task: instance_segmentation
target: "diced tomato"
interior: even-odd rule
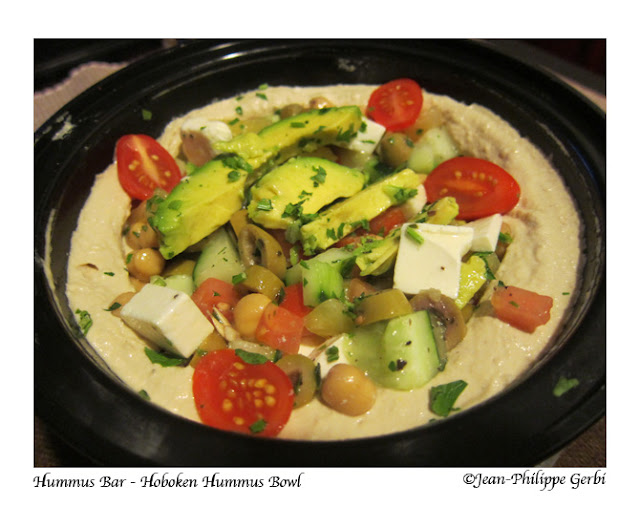
[[[298,316],[303,317],[310,312],[311,312],[312,308],[304,305],[303,300],[303,286],[301,282],[284,287],[284,292],[285,294],[279,305],[280,308],[286,309]]]
[[[457,157],[446,161],[435,168],[427,177],[424,183],[428,201],[433,202],[441,198],[448,196],[454,197],[459,207],[458,219],[465,220],[473,220],[499,213],[503,214],[509,212],[518,202],[520,195],[520,188],[516,180],[506,171],[492,162],[472,157]]]
[[[192,299],[207,318],[212,322],[212,314],[214,306],[231,322],[233,322],[233,309],[239,300],[241,298],[232,284],[215,278],[208,278],[198,286],[192,295]]]
[[[501,320],[517,328],[530,333],[534,331],[538,326],[546,324],[550,318],[550,311],[553,305],[553,300],[550,296],[541,295],[535,292],[513,286],[498,286],[492,295],[491,302],[496,316]]]
[[[152,196],[157,187],[169,192],[177,185],[181,178],[181,172],[176,162],[169,152],[154,139],[146,135],[138,134],[136,135],[126,135],[120,138],[116,145],[116,156],[119,180],[122,187],[132,199],[146,200]]]
[[[398,226],[402,225],[406,221],[405,216],[401,208],[397,206],[393,206],[371,220],[370,220],[369,225],[370,233],[377,235],[386,235]]]
[[[367,115],[374,121],[382,125],[389,131],[398,131],[409,127],[415,122],[421,111],[423,103],[423,97],[420,85],[412,79],[404,78],[388,82],[379,87],[371,94],[367,107]]]
[[[260,364],[247,364],[230,349],[223,349],[208,353],[199,360],[194,369],[192,388],[197,411],[203,423],[219,429],[251,434],[268,437],[278,435],[289,419],[293,408],[294,394],[292,383],[286,373],[271,361]]]
[[[299,349],[304,329],[304,321],[303,317],[295,314],[291,311],[283,307],[271,303],[266,307],[258,324],[256,331],[256,339],[261,342],[275,349],[278,349],[286,353],[297,353]]]

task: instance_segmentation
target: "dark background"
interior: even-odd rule
[[[34,90],[38,91],[56,84],[66,78],[74,67],[91,61],[114,62],[130,62],[140,58],[151,52],[177,44],[187,43],[187,40],[165,39],[34,39]],[[523,58],[549,67],[597,91],[604,93],[604,82],[606,78],[606,39],[492,39],[491,42],[503,50],[519,56]]]

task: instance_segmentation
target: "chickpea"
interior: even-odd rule
[[[380,144],[381,154],[383,162],[392,167],[395,168],[408,161],[413,149],[412,145],[409,139],[405,134],[397,132],[387,132],[383,137]]]
[[[270,298],[260,293],[250,293],[239,300],[234,309],[234,317],[236,329],[243,337],[253,339],[255,335],[258,324],[267,305],[272,302]]]
[[[320,109],[332,107],[335,105],[326,98],[322,96],[318,96],[312,98],[309,103],[309,109]]]
[[[132,276],[129,276],[129,279],[134,288],[136,292],[138,292],[148,283],[144,281],[138,279]]]
[[[160,245],[156,231],[145,221],[136,221],[129,227],[125,236],[125,240],[130,247],[134,249],[151,248],[156,248]]]
[[[130,275],[142,281],[148,282],[152,276],[161,274],[165,265],[165,260],[157,250],[150,248],[143,248],[134,251],[131,255],[131,257],[126,266]]]
[[[132,208],[130,215],[127,221],[128,224],[132,224],[136,222],[146,222],[150,215],[147,209],[147,202],[146,200],[139,203],[136,207]]]
[[[112,302],[111,306],[118,304],[118,307],[112,310],[111,313],[113,315],[119,317],[122,307],[130,301],[132,297],[137,293],[135,292],[124,292],[116,297]]]
[[[356,416],[364,414],[374,405],[376,397],[376,387],[372,380],[367,377],[363,371],[353,365],[345,364],[336,364],[329,371],[323,382],[321,389],[321,397],[326,404],[333,409],[341,413],[351,416]]]

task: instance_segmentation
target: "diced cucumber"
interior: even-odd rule
[[[309,262],[302,261],[301,266],[303,293],[303,301],[306,306],[314,307],[318,305],[322,302],[331,298],[341,298],[344,291],[343,282],[343,278],[337,265],[319,261]]]
[[[311,264],[317,261],[323,262],[335,266],[344,278],[346,277],[355,263],[355,253],[341,248],[330,248],[310,259],[306,260],[306,264]],[[298,263],[287,270],[284,280],[286,286],[302,282],[302,267],[299,261]]]
[[[234,276],[244,271],[244,266],[239,255],[237,248],[228,231],[224,228],[219,228],[210,237],[203,249],[194,267],[193,277],[196,287],[200,285],[203,281],[211,277],[231,283]]]
[[[357,329],[352,338],[347,343],[350,361],[362,369],[376,382],[385,387],[400,390],[409,390],[423,386],[439,372],[441,363],[428,312],[424,310],[395,318],[386,323],[381,322]]]
[[[416,143],[408,162],[408,167],[416,172],[427,174],[433,170],[436,166],[445,161],[459,155],[458,149],[450,136],[444,127],[435,127],[428,130]]]
[[[152,276],[150,280],[151,284],[168,287],[185,293],[190,296],[192,295],[195,289],[194,281],[190,275],[182,274],[176,274],[165,277],[157,276]]]

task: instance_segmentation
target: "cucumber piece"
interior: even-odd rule
[[[428,130],[416,143],[408,162],[408,167],[416,172],[426,174],[430,173],[436,166],[447,160],[458,156],[459,152],[457,147],[444,127],[435,127]]]
[[[338,267],[335,265],[319,261],[309,262],[302,261],[301,266],[303,293],[303,301],[306,306],[314,307],[331,298],[341,298],[344,292],[343,279]]]
[[[306,260],[307,266],[315,262],[320,261],[335,266],[343,277],[347,277],[355,263],[355,254],[342,248],[330,248],[310,259]],[[300,262],[286,270],[284,281],[287,286],[301,282],[303,281],[302,272],[303,268]]]
[[[193,272],[193,279],[197,288],[203,281],[211,277],[231,283],[234,276],[244,271],[245,269],[236,246],[229,233],[225,228],[218,228],[209,238],[196,262]]]
[[[165,277],[157,276],[152,276],[150,280],[151,284],[168,287],[185,293],[190,296],[194,293],[195,287],[194,281],[190,275],[182,274],[176,274]]]
[[[409,390],[423,386],[440,371],[441,359],[432,329],[429,314],[425,309],[384,322],[380,322],[357,329],[352,339],[348,340],[347,345],[351,363],[361,368],[376,382],[385,387],[398,390]]]

